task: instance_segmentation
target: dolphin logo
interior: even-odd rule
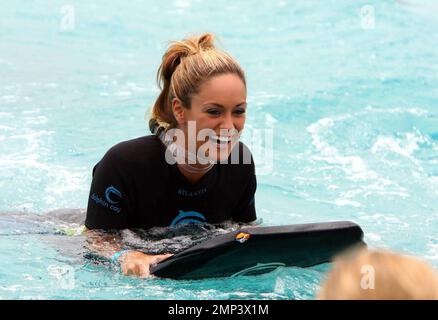
[[[114,204],[118,204],[120,201],[121,200],[122,196],[121,192],[117,189],[111,185],[111,186],[106,189],[105,194],[106,199],[109,203]],[[120,199],[116,200],[113,200],[111,197],[112,194],[120,198]]]
[[[179,214],[173,220],[170,225],[171,226],[186,224],[190,223],[201,224],[207,223],[207,221],[205,217],[200,213],[195,211],[185,211],[179,210]]]

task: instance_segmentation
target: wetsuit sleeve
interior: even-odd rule
[[[117,154],[114,150],[110,149],[105,155],[99,163],[97,163],[93,169],[93,177],[89,195],[85,225],[89,229],[119,229],[117,230],[128,228],[129,203],[128,196],[128,180],[126,171]]]
[[[251,222],[257,219],[256,215],[255,204],[255,196],[257,184],[254,166],[254,164],[252,161],[251,168],[251,172],[248,180],[249,180],[245,188],[242,196],[236,209],[233,213],[232,217],[233,221],[246,223]]]

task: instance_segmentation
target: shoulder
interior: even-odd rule
[[[103,159],[108,161],[125,165],[142,165],[163,161],[164,157],[164,147],[155,135],[149,135],[121,142],[111,147],[106,153]]]

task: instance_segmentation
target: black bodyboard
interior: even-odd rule
[[[346,221],[293,225],[265,227],[250,227],[214,237],[181,252],[151,267],[151,273],[159,277],[177,279],[195,279],[215,277],[227,277],[241,275],[253,275],[271,271],[281,266],[308,267],[332,261],[334,256],[355,245],[365,245],[363,241],[363,231],[357,224]]]

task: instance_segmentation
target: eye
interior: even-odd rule
[[[245,114],[246,110],[243,108],[240,108],[236,109],[233,113],[237,115],[241,115]]]
[[[208,114],[216,116],[221,114],[220,110],[216,109],[208,109],[207,112]]]

